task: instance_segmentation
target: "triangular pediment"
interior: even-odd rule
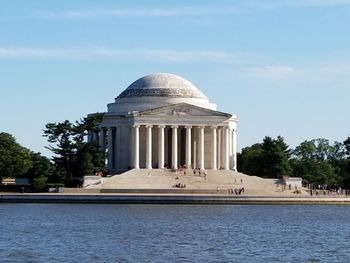
[[[190,104],[184,103],[177,103],[179,104],[174,104],[166,106],[138,112],[134,115],[141,116],[212,116],[231,117],[232,115],[230,114],[204,108]]]

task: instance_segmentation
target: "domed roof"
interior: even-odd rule
[[[116,98],[114,103],[108,104],[108,112],[112,114],[121,114],[119,115],[129,114],[130,112],[143,111],[181,103],[185,103],[212,110],[216,110],[216,105],[210,102],[208,98],[195,86],[189,81],[179,76],[168,73],[157,73],[145,76],[135,81]]]
[[[139,79],[134,82],[117,97],[117,99],[125,98],[146,97],[158,97],[181,98],[207,99],[208,98],[196,87],[189,81],[181,77],[174,74],[166,73],[156,73],[149,75],[145,76]]]

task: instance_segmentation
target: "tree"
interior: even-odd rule
[[[30,152],[30,156],[32,164],[32,167],[22,176],[24,177],[32,179],[42,176],[48,178],[52,176],[54,167],[53,165],[47,157],[41,155],[40,153]]]
[[[345,152],[344,171],[345,175],[350,178],[350,137],[349,137],[342,143],[344,144]],[[350,182],[350,179],[349,180]]]
[[[313,139],[313,141],[306,141],[302,142],[299,146],[296,147],[292,153],[295,158],[299,160],[304,161],[314,160],[315,158],[316,146]]]
[[[265,177],[278,177],[282,175],[291,175],[301,177],[310,183],[317,184],[338,185],[350,189],[350,136],[343,143],[335,142],[332,146],[329,142],[329,140],[321,138],[308,141],[306,140],[301,143],[295,149],[291,151],[280,135],[275,139],[267,136],[263,139],[263,143],[258,143],[251,146],[243,148],[241,153],[237,156],[239,161],[238,166],[239,171],[247,174]]]
[[[49,145],[48,149],[52,151],[55,155],[53,159],[57,170],[61,172],[66,180],[71,180],[73,176],[73,161],[75,152],[74,151],[74,146],[72,134],[73,125],[67,120],[61,123],[50,123],[46,124],[44,132],[44,136],[47,137],[49,142],[56,145],[56,147]]]
[[[284,175],[289,175],[291,172],[291,168],[289,162],[290,152],[289,147],[281,136],[278,136],[277,139],[273,139],[267,136],[263,139],[263,143],[259,143],[255,144],[250,147],[243,148],[240,157],[241,162],[240,167],[241,171],[245,173],[250,175],[254,175],[264,177],[280,177]]]
[[[85,156],[88,153],[92,158],[87,157],[81,158],[87,162],[91,162],[91,164],[87,163],[83,166],[87,167],[92,165],[96,170],[103,171],[105,170],[105,156],[104,147],[99,146],[99,142],[93,141],[89,143],[84,143],[84,137],[90,132],[97,132],[96,127],[100,124],[103,119],[104,113],[94,113],[96,114],[91,114],[84,118],[79,121],[77,121],[74,127],[74,131],[76,146],[79,155]]]
[[[47,178],[48,177],[40,176],[35,178],[32,181],[32,188],[34,192],[39,192],[45,189],[46,188]]]
[[[12,178],[16,177],[21,176],[27,172],[31,168],[32,164],[30,156],[29,150],[25,148],[18,144],[13,136],[7,133],[2,132],[0,135],[0,183],[3,178],[8,177]]]
[[[291,162],[293,169],[293,174],[296,176],[301,176],[310,183],[319,184],[335,185],[339,183],[339,177],[341,173],[342,159],[344,155],[344,149],[339,143],[335,142],[333,146],[329,144],[329,141],[325,139],[314,139],[309,141],[305,141],[295,148],[293,152],[293,158]]]
[[[335,170],[333,166],[329,162],[325,161],[307,160],[303,161],[295,159],[291,160],[291,165],[293,169],[293,175],[296,176],[301,177],[310,183],[319,185],[325,184],[330,185],[334,185],[338,182]]]
[[[346,151],[346,153],[349,157],[350,155],[350,135],[343,143],[345,147]]]
[[[253,145],[252,146],[243,148],[241,153],[236,157],[239,157],[238,164],[239,164],[238,168],[238,171],[251,175],[258,175],[258,176],[262,174],[262,148],[261,144],[257,143]]]
[[[283,137],[279,136],[275,140],[270,137],[266,136],[263,141],[262,146],[262,153],[261,151],[262,157],[261,161],[262,169],[262,177],[280,177],[284,175],[289,175],[291,172],[291,168],[289,163],[290,153],[289,147],[284,141]]]
[[[95,173],[94,172],[95,167],[94,166],[91,154],[89,152],[88,147],[84,147],[77,152],[75,170],[75,174],[80,177],[91,174]]]
[[[76,185],[77,179],[76,177],[81,177],[89,174],[93,174],[95,170],[104,171],[105,161],[104,151],[98,145],[98,141],[86,142],[85,138],[88,133],[96,131],[96,128],[103,118],[103,114],[97,113],[82,119],[73,124],[67,120],[61,123],[48,123],[45,128],[44,135],[48,140],[51,145],[47,148],[51,150],[54,154],[53,160],[55,168],[54,176],[59,182],[63,178],[66,184],[71,185]]]

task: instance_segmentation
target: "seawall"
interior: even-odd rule
[[[335,204],[350,205],[350,197],[285,197],[263,196],[245,196],[210,194],[205,195],[201,194],[191,195],[177,194],[179,195],[171,194],[116,194],[54,194],[50,193],[34,194],[12,194],[4,193],[0,195],[0,203],[78,203],[123,204],[216,204],[220,205],[229,204],[237,204],[241,205],[256,204],[282,204],[286,205],[307,204]]]

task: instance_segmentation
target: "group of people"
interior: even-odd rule
[[[194,168],[193,171],[193,175],[196,175],[198,171],[198,175],[201,176],[202,176],[203,173],[204,176],[206,180],[207,176],[207,170],[202,171],[200,168]]]
[[[310,189],[310,194],[311,196],[315,195],[317,196],[323,194],[324,196],[329,195],[335,196],[336,195],[344,195],[344,193],[347,197],[350,193],[350,191],[349,190],[345,190],[345,191],[339,187],[335,189]]]
[[[186,184],[178,183],[177,183],[172,187],[177,188],[186,188]]]
[[[201,177],[202,176],[204,176],[206,182],[207,178],[207,174],[208,176],[207,170],[202,170],[199,168],[193,168],[192,171],[194,176],[198,175],[197,174]],[[179,166],[179,169],[178,170],[172,169],[173,172],[178,172],[176,171],[183,172],[183,175],[187,175],[187,170],[186,166]]]
[[[239,195],[244,194],[245,189],[244,188],[244,187],[240,188],[236,188],[234,189],[232,188],[228,189],[229,194],[234,194]]]

